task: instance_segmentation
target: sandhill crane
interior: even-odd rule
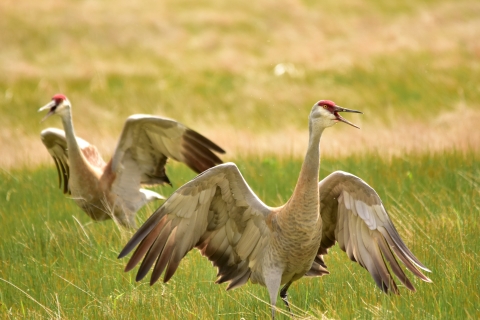
[[[226,290],[238,287],[250,281],[267,287],[274,319],[277,295],[281,285],[280,296],[290,311],[287,297],[287,291],[292,282],[304,276],[321,276],[329,273],[322,257],[336,241],[349,258],[368,270],[381,290],[398,293],[398,289],[386,264],[387,260],[392,271],[407,288],[414,291],[414,287],[398,264],[393,252],[414,275],[425,281],[431,282],[418,268],[429,271],[413,254],[403,242],[388,215],[377,193],[366,183],[356,176],[340,171],[334,172],[319,182],[320,138],[324,129],[340,121],[355,126],[339,115],[339,112],[361,112],[343,108],[328,100],[321,100],[314,105],[309,117],[309,145],[293,194],[286,204],[276,208],[265,205],[251,190],[234,163],[226,163],[207,170],[175,191],[136,232],[120,253],[119,258],[124,257],[138,245],[126,266],[125,271],[129,271],[145,256],[136,276],[137,282],[143,278],[156,261],[149,283],[154,284],[165,270],[164,283],[170,279],[188,251],[195,247],[218,268],[217,283],[230,282]]]
[[[70,193],[75,202],[93,219],[99,221],[112,218],[124,226],[135,227],[135,213],[148,202],[158,199],[165,199],[161,195],[150,190],[140,188],[142,184],[149,185],[170,183],[165,171],[165,166],[168,158],[185,163],[193,170],[199,173],[222,162],[212,151],[225,154],[224,150],[208,139],[196,132],[173,120],[150,115],[136,114],[129,117],[126,121],[114,153],[110,161],[105,163],[96,147],[75,135],[73,125],[70,101],[63,94],[56,94],[49,103],[38,110],[41,111],[50,110],[42,121],[55,114],[61,117],[65,131],[53,128],[44,129],[41,133],[41,139],[55,162],[59,178],[59,183],[65,193]]]

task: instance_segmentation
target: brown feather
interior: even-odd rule
[[[220,162],[213,161],[211,158],[206,157],[205,153],[210,151],[203,147],[201,147],[205,149],[200,151],[196,148],[191,145],[184,142],[182,145],[183,149],[182,153],[185,158],[185,163],[193,170],[198,173],[200,173]]]
[[[163,250],[157,254],[158,258],[155,265],[150,281],[150,285],[152,285],[159,279],[165,268],[171,256],[173,250],[175,246],[174,243],[176,228],[169,234],[167,231],[163,236],[162,242],[164,243]]]
[[[209,257],[208,255],[209,260],[215,263],[216,262],[223,257],[224,254],[228,247],[230,247],[230,245],[227,238],[225,237],[224,236],[223,241],[217,248]]]
[[[58,177],[59,185],[60,190],[62,187],[62,174],[59,167],[58,161],[56,157],[52,157],[54,161],[56,168]],[[63,193],[65,193],[64,191]]]
[[[329,271],[321,265],[315,261],[312,264],[311,268],[310,269],[305,275],[306,276],[316,277],[317,276],[322,276],[330,273],[329,272]]]
[[[146,275],[159,256],[163,254],[164,248],[168,240],[171,233],[171,227],[172,221],[168,221],[145,256],[144,260],[143,260],[137,273],[136,281],[143,279]]]
[[[206,256],[210,260],[216,260],[211,258],[215,253],[223,244],[224,243],[228,243],[228,239],[226,237],[225,228],[221,228],[213,234],[213,235],[210,239],[207,244],[202,251],[202,254]]]
[[[431,271],[423,265],[415,256],[406,245],[401,238],[393,223],[389,222],[385,227],[385,229],[391,237],[391,238],[396,245],[405,255],[411,261],[415,264],[422,269],[426,271]]]
[[[179,246],[177,242],[176,245],[169,261],[169,264],[165,274],[164,281],[165,282],[169,281],[176,271],[181,261],[185,256],[188,252],[182,251]]]
[[[189,129],[188,128],[185,132],[185,136],[190,138],[200,143],[206,147],[215,151],[219,153],[224,154],[225,152],[224,150],[213,142],[202,135],[193,130]]]
[[[228,292],[228,290],[232,290],[243,285],[247,282],[250,277],[251,273],[251,269],[247,268],[246,269],[243,274],[242,274],[238,276],[230,282],[226,289]]]
[[[160,211],[158,210],[148,218],[145,222],[137,231],[134,235],[128,242],[119,254],[118,259],[125,257],[129,253],[145,238],[150,231],[154,229],[156,225],[165,215],[165,211]]]
[[[184,136],[184,141],[182,145],[186,148],[187,148],[194,154],[200,157],[204,160],[213,163],[222,163],[221,159],[208,148],[203,145],[198,143],[197,141],[193,139],[188,136]]]
[[[415,289],[408,278],[403,271],[394,256],[382,235],[380,233],[376,232],[374,235],[375,240],[381,251],[385,259],[389,264],[393,272],[397,277],[406,287],[412,291],[415,291]]]
[[[427,282],[431,282],[431,280],[418,270],[401,250],[400,250],[385,229],[381,228],[381,231],[388,243],[395,253],[396,256],[404,263],[407,268],[408,269],[418,277],[424,281]]]
[[[152,275],[150,279],[150,285],[152,285],[156,282],[157,282],[160,277],[165,269],[166,266],[170,257],[171,252],[166,252],[164,255],[164,251],[167,249],[164,247],[162,252],[158,256],[157,262],[155,263],[155,267],[153,268]],[[175,238],[170,235],[165,241],[172,241],[174,240],[170,240]],[[173,250],[173,246],[172,248],[171,244],[168,250]],[[165,237],[169,234],[165,233]]]
[[[215,283],[220,284],[229,281],[235,277],[235,275],[237,275],[239,271],[239,269],[238,265],[232,265],[231,268],[229,268],[227,272],[222,274],[215,282]]]
[[[382,255],[376,241],[371,241],[372,239],[369,234],[368,242],[369,240],[370,244],[367,249],[373,262],[373,264],[377,271],[381,279],[382,283],[381,289],[387,293],[390,289],[394,294],[399,294],[398,289],[386,265]],[[366,226],[364,226],[364,232],[368,232]],[[366,241],[364,239],[364,244]]]
[[[69,167],[68,162],[65,162],[61,160],[59,160],[61,170],[63,179],[63,193],[65,194],[70,193],[69,186]]]
[[[226,273],[228,273],[231,268],[233,267],[234,263],[234,255],[233,250],[231,246],[228,246],[224,252],[221,257],[214,261],[212,261],[214,265],[214,266],[218,268],[217,275],[217,277],[219,277]]]
[[[153,243],[157,238],[161,231],[167,221],[167,217],[164,217],[148,234],[142,241],[135,251],[134,253],[128,262],[125,268],[125,272],[127,272],[134,268],[146,253]]]
[[[230,281],[230,283],[227,289],[231,288],[232,284],[238,280],[240,280],[246,273],[250,273],[250,270],[246,261],[243,261],[238,264],[234,270],[234,271],[229,273],[228,278],[224,279],[222,282]]]

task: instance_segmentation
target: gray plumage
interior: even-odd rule
[[[155,283],[164,272],[164,283],[173,276],[181,260],[195,246],[218,268],[217,283],[229,282],[227,290],[241,286],[249,281],[268,287],[273,316],[280,285],[284,285],[280,295],[289,308],[286,291],[292,282],[304,276],[321,276],[328,273],[323,257],[327,250],[337,242],[350,258],[368,270],[382,291],[398,293],[398,289],[386,265],[387,260],[395,276],[411,290],[415,290],[395,259],[394,253],[414,275],[425,281],[431,281],[416,268],[429,271],[410,251],[403,242],[390,219],[377,193],[361,179],[345,172],[336,171],[319,182],[319,140],[324,129],[340,121],[353,125],[339,115],[340,111],[357,112],[336,106],[332,101],[322,100],[315,104],[309,118],[310,137],[307,153],[293,194],[285,205],[275,208],[266,205],[253,193],[234,163],[226,163],[207,170],[177,190],[140,228],[120,253],[119,258],[124,257],[137,246],[124,271],[129,271],[142,260],[137,275],[137,281],[142,279],[154,265],[150,283]]]
[[[165,198],[156,192],[141,188],[142,185],[171,184],[165,170],[165,166],[169,158],[186,164],[195,172],[199,173],[222,162],[214,152],[225,153],[222,149],[211,141],[198,133],[173,120],[150,115],[134,114],[127,119],[111,160],[107,163],[103,160],[96,147],[74,134],[70,103],[64,95],[55,95],[51,102],[38,111],[49,110],[46,118],[55,113],[61,117],[65,131],[54,128],[45,129],[41,133],[42,141],[55,162],[59,178],[59,184],[64,193],[69,193],[75,201],[92,219],[100,221],[112,218],[124,226],[135,227],[135,214],[142,206],[151,201]]]

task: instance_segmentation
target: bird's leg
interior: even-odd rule
[[[291,311],[288,301],[287,291],[289,287],[292,283],[292,281],[291,281],[287,283],[283,286],[283,287],[280,292],[280,296],[281,298],[284,302],[285,303],[287,308],[290,313],[292,318],[293,318],[293,314]]]
[[[271,310],[272,320],[275,319],[275,308],[277,297],[281,282],[282,273],[283,271],[279,269],[275,269],[277,270],[269,270],[269,271],[265,273],[264,277],[265,281],[265,284],[268,290],[270,298]]]

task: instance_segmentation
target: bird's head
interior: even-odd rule
[[[339,112],[345,112],[362,113],[362,112],[354,110],[344,108],[336,105],[333,101],[327,100],[319,100],[313,107],[311,112],[310,117],[311,124],[315,126],[323,129],[334,125],[339,122],[343,122],[356,128],[360,128],[359,127],[340,116]]]
[[[55,94],[50,102],[38,110],[39,112],[47,110],[49,110],[48,114],[41,120],[43,121],[52,115],[57,114],[61,116],[70,112],[71,107],[71,103],[70,102],[65,95],[61,94]]]

